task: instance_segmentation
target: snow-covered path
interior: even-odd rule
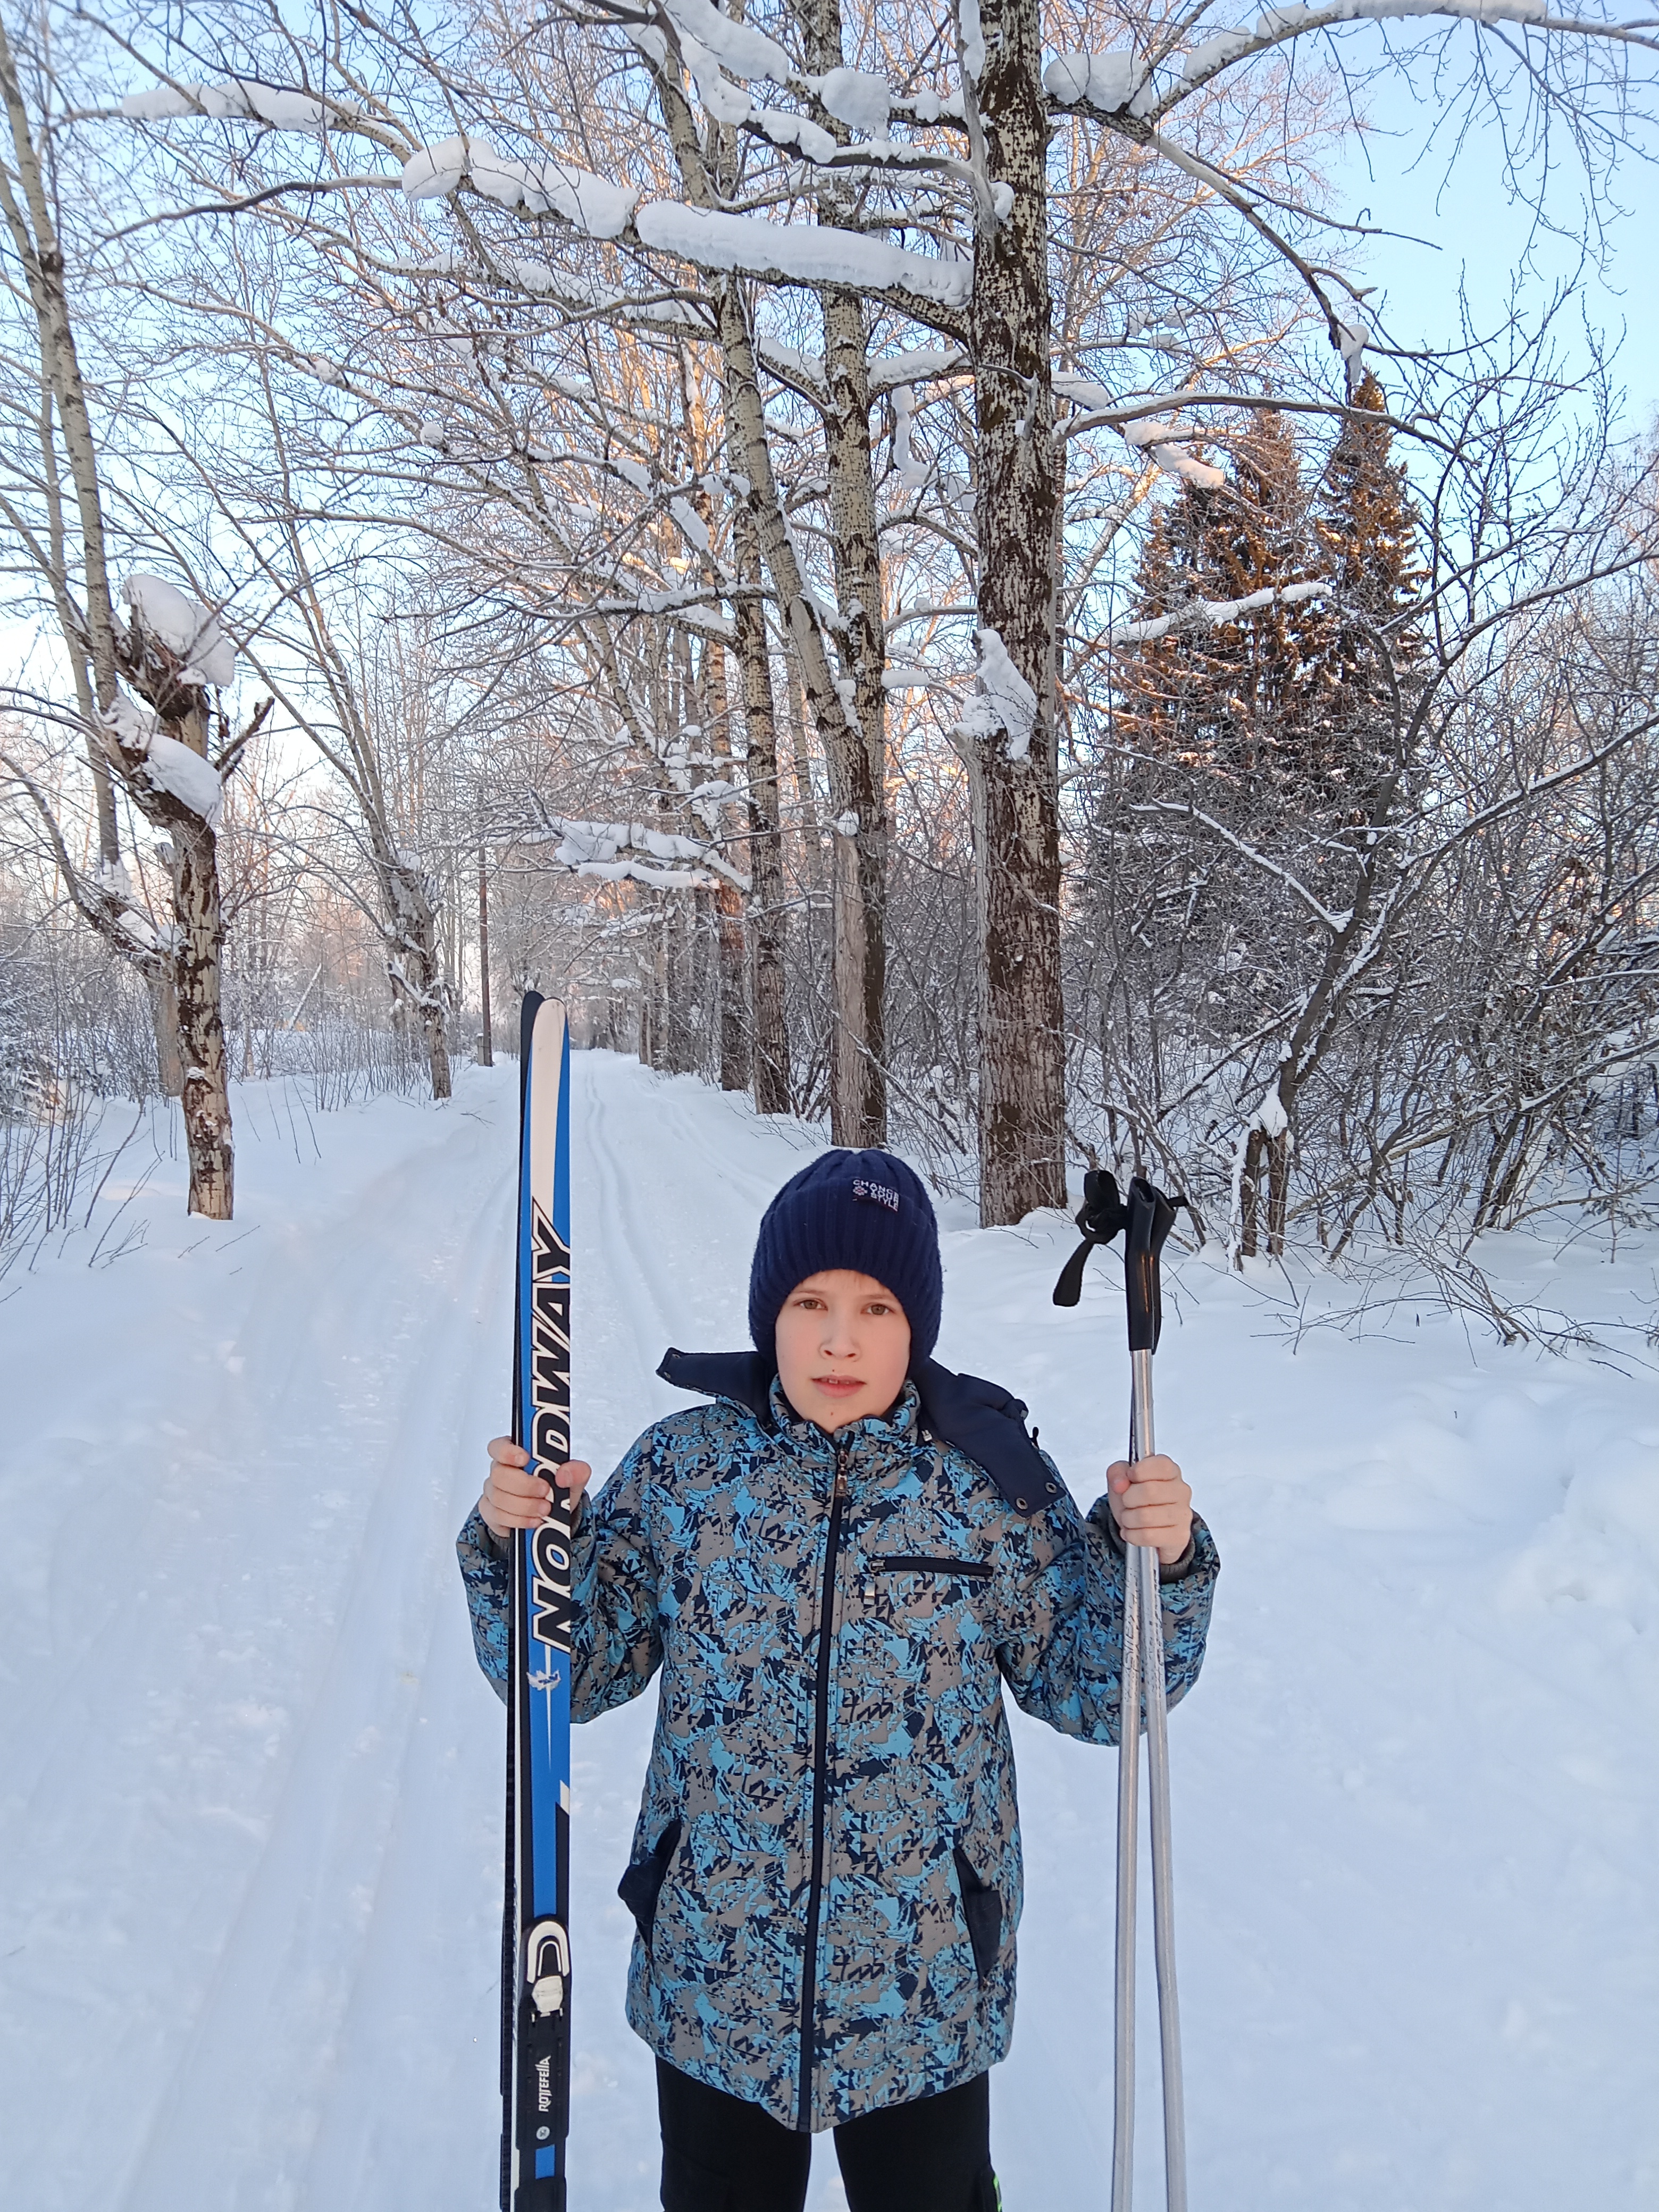
[[[447,1113],[390,1100],[307,1126],[272,1090],[239,1103],[239,1222],[185,1225],[181,1167],[164,1167],[128,1211],[151,1222],[147,1249],[88,1269],[99,1226],[7,1289],[0,1329],[0,2203],[20,2212],[404,2212],[493,2205],[501,1717],[471,1662],[451,1547],[506,1397],[514,1070],[468,1073]],[[1659,1919],[1650,1871],[1659,1822],[1659,1420],[1651,1385],[1590,1364],[1481,1352],[1429,1319],[1376,1341],[1316,1334],[1293,1358],[1244,1287],[1188,1262],[1159,1360],[1160,1437],[1192,1473],[1225,1560],[1208,1671],[1175,1724],[1178,1895],[1195,2212],[1396,2212],[1659,2204]],[[576,1058],[577,1426],[602,1466],[678,1396],[651,1376],[663,1346],[740,1343],[747,1257],[763,1203],[815,1139],[702,1089],[599,1054]],[[1092,2212],[1105,2195],[1113,1760],[1016,1719],[1030,1869],[1017,2050],[994,2088],[997,2151],[1009,2212]],[[620,2018],[627,1917],[615,1899],[649,1733],[649,1698],[577,1735],[575,2212],[648,2212],[655,2199],[649,2063]],[[975,1232],[947,1209],[945,1358],[1017,1386],[1080,1498],[1091,1498],[1123,1429],[1120,1304],[1103,1270],[1074,1316],[1048,1304],[1063,1231]],[[1145,2076],[1142,2203],[1158,2204],[1155,2079]],[[842,2201],[823,2145],[813,2207]]]

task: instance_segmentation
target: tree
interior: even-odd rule
[[[214,700],[234,674],[234,656],[212,614],[163,580],[139,571],[125,580],[126,619],[116,609],[106,497],[94,414],[82,369],[62,231],[13,50],[0,25],[0,94],[6,106],[14,167],[0,172],[0,206],[32,319],[34,355],[27,386],[35,406],[39,460],[5,501],[9,517],[52,608],[76,693],[75,713],[88,756],[97,803],[100,863],[95,875],[77,867],[40,784],[15,763],[7,763],[32,798],[80,914],[155,988],[166,1012],[158,1027],[169,1045],[173,1017],[190,1170],[188,1209],[214,1220],[233,1217],[234,1158],[221,1000],[223,931],[215,851],[222,781],[258,727],[261,714],[234,738]],[[113,794],[118,788],[161,835],[173,887],[173,921],[163,933],[153,928],[120,861]],[[120,689],[123,679],[151,711],[137,708]],[[33,515],[21,503],[32,494],[40,504]]]

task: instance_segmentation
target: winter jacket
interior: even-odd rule
[[[576,1535],[572,1717],[583,1722],[637,1695],[663,1669],[654,1744],[622,1895],[638,1923],[627,1991],[629,2022],[657,2054],[685,2074],[756,2103],[802,2131],[948,2088],[1003,2058],[1011,2041],[1022,1875],[1012,1753],[1000,1693],[1005,1682],[1024,1711],[1088,1741],[1116,1741],[1125,1561],[1103,1498],[1085,1521],[1005,1392],[930,1365],[886,1418],[860,1419],[831,1436],[799,1417],[755,1356],[670,1354],[661,1372],[720,1396],[655,1423],[583,1510]],[[1198,1676],[1218,1561],[1209,1532],[1195,1519],[1193,1548],[1162,1587],[1169,1698],[1178,1699]],[[507,1566],[476,1510],[459,1540],[480,1666],[505,1695]]]

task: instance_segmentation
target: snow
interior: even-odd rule
[[[185,1222],[182,1146],[122,1161],[86,1230],[11,1280],[0,1346],[0,2119],[8,2203],[40,2212],[263,2212],[263,2207],[481,2207],[495,2199],[502,1715],[473,1665],[451,1546],[507,1410],[517,1069],[462,1070],[449,1111],[394,1098],[313,1120],[285,1085],[237,1086],[238,1220]],[[1647,2207],[1659,2187],[1659,1964],[1651,1841],[1659,1824],[1659,1425],[1650,1373],[1491,1346],[1425,1309],[1293,1338],[1274,1324],[1288,1291],[1265,1262],[1243,1280],[1188,1255],[1170,1267],[1156,1375],[1159,1440],[1187,1468],[1224,1559],[1206,1674],[1171,1721],[1177,1923],[1194,2204],[1238,2212],[1530,2212]],[[689,1402],[652,1374],[663,1347],[742,1344],[749,1252],[763,1203],[822,1139],[602,1053],[573,1056],[575,1395],[580,1445],[603,1471],[648,1420]],[[993,2077],[993,2135],[1006,2203],[1030,2212],[1095,2212],[1109,2165],[1114,1759],[1012,1714],[1029,1872],[1014,2053]],[[1120,1262],[1097,1258],[1074,1312],[1048,1302],[1075,1232],[1057,1215],[984,1232],[946,1201],[944,1360],[1016,1389],[1083,1501],[1121,1447],[1126,1397]],[[629,1917],[616,1897],[649,1742],[651,1695],[575,1734],[573,1926],[576,1986],[571,2212],[650,2212],[657,2199],[650,2058],[622,2018]],[[1512,1295],[1640,1315],[1659,1248],[1623,1247],[1618,1267],[1510,1240],[1486,1251]],[[1138,2203],[1163,2203],[1146,1871]],[[118,1209],[149,1241],[112,1266],[86,1262]],[[808,2212],[842,2204],[830,2144],[818,2141]]]
[[[968,356],[957,347],[937,346],[907,349],[893,354],[873,356],[868,363],[869,389],[873,393],[967,371]]]
[[[1249,50],[1255,42],[1255,34],[1247,30],[1222,31],[1188,52],[1182,58],[1182,73],[1186,82],[1194,82],[1212,74]]]
[[[958,0],[962,63],[965,76],[976,83],[983,73],[987,58],[987,46],[983,33],[979,0]]]
[[[1372,335],[1369,325],[1363,317],[1351,309],[1346,315],[1337,318],[1338,343],[1350,393],[1357,390],[1364,375],[1364,349],[1370,343]]]
[[[256,120],[276,129],[321,136],[331,125],[356,121],[355,111],[325,104],[310,94],[286,88],[268,87],[251,81],[234,79],[222,85],[162,85],[121,98],[116,112],[133,120],[157,120],[191,116]]]
[[[157,719],[153,712],[140,708],[123,694],[118,693],[110,708],[102,714],[102,720],[125,750],[137,753],[147,752],[157,726]]]
[[[617,238],[626,228],[638,197],[635,192],[605,181],[571,164],[552,160],[532,165],[501,154],[487,139],[475,134],[453,137],[419,151],[403,167],[401,189],[412,202],[445,198],[469,179],[478,194],[507,207],[523,206],[531,214],[557,213],[586,235],[603,240]]]
[[[710,51],[733,76],[742,79],[767,78],[787,86],[794,72],[787,53],[771,39],[747,24],[736,21],[712,5],[710,0],[664,0],[665,10],[683,37],[689,36]]]
[[[1167,614],[1116,627],[1110,634],[1114,646],[1152,642],[1183,628],[1225,624],[1278,603],[1291,606],[1326,594],[1334,587],[1329,579],[1313,579],[1282,586],[1267,586],[1231,600],[1215,601],[1196,597],[1187,600]]]
[[[925,489],[933,473],[925,458],[915,451],[912,436],[912,424],[916,410],[913,388],[902,384],[892,387],[891,400],[893,413],[892,451],[895,468],[902,483],[911,491]]]
[[[1057,54],[1045,68],[1043,82],[1049,94],[1060,105],[1069,106],[1085,100],[1103,112],[1114,113],[1125,106],[1143,81],[1145,70],[1134,54],[1126,49],[1094,53],[1077,52]]]
[[[191,748],[157,729],[151,736],[145,757],[149,782],[169,794],[204,820],[209,828],[216,831],[221,821],[222,791],[220,778],[209,762]]]
[[[1288,1117],[1276,1084],[1265,1092],[1255,1111],[1251,1126],[1271,1139],[1283,1136],[1289,1127]]]
[[[185,683],[222,688],[234,682],[235,653],[215,617],[163,579],[137,572],[125,581],[120,596],[145,630],[185,663],[179,673]]]
[[[780,148],[798,149],[805,159],[820,165],[830,164],[841,150],[836,140],[826,131],[806,118],[787,112],[767,108],[748,109],[745,102],[745,111],[750,121]]]
[[[681,49],[703,106],[717,121],[735,125],[744,122],[750,113],[750,103],[747,91],[722,76],[717,57],[689,33],[681,33]]]
[[[850,231],[820,224],[780,225],[764,220],[700,210],[676,203],[659,201],[639,209],[635,225],[641,242],[707,269],[739,270],[782,281],[811,284],[838,284],[868,292],[907,291],[942,306],[960,307],[968,302],[973,264],[966,258],[924,256]]]
[[[825,109],[836,118],[872,138],[883,139],[887,134],[891,103],[889,82],[884,76],[845,68],[836,68],[826,74],[818,90]]]
[[[1038,707],[1036,693],[1010,657],[997,629],[988,627],[976,631],[980,656],[975,691],[965,706],[957,728],[965,735],[984,740],[1000,731],[1006,733],[1008,757],[1019,760],[1027,757]]]

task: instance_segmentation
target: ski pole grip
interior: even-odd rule
[[[1160,1255],[1173,1224],[1176,1210],[1184,1200],[1164,1193],[1139,1176],[1130,1184],[1127,1203],[1125,1267],[1129,1350],[1155,1352],[1162,1328]]]
[[[1124,1224],[1126,1215],[1114,1176],[1108,1171],[1091,1169],[1085,1176],[1085,1203],[1074,1218],[1084,1239],[1066,1264],[1052,1295],[1055,1306],[1075,1307],[1079,1303],[1086,1262],[1096,1246],[1109,1244]]]

